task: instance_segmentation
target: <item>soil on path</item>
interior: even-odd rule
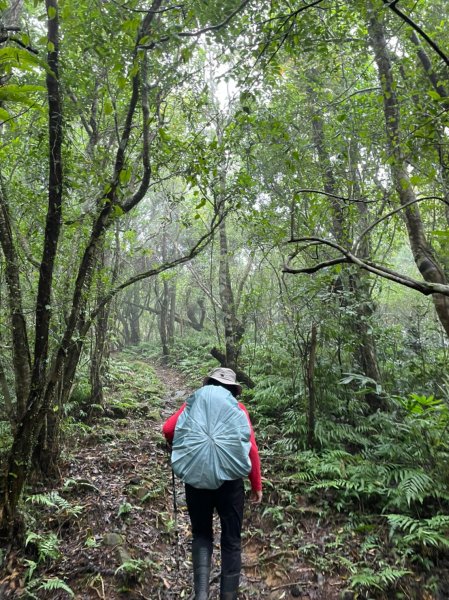
[[[114,410],[98,419],[87,435],[73,437],[73,447],[68,449],[62,475],[62,483],[55,495],[47,492],[50,503],[36,502],[31,512],[29,527],[35,536],[28,544],[26,556],[10,552],[0,583],[0,598],[32,598],[62,600],[73,597],[79,600],[159,599],[192,598],[189,523],[182,484],[176,480],[175,489],[178,512],[174,511],[172,474],[161,428],[163,421],[179,407],[191,390],[184,377],[173,369],[134,360],[121,368],[121,383],[131,380],[135,371],[152,373],[151,383],[134,392],[139,401],[127,402],[123,388],[116,390]],[[313,600],[337,600],[343,581],[328,579],[303,562],[297,540],[315,540],[316,532],[304,509],[297,521],[288,520],[288,528],[268,517],[276,508],[277,497],[273,484],[267,484],[262,505],[246,505],[240,600],[298,598]],[[212,571],[211,598],[219,598],[219,522],[215,523],[216,538]],[[63,585],[70,586],[74,596],[63,590]]]

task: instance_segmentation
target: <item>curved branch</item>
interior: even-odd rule
[[[449,66],[449,58],[429,36],[422,30],[420,26],[415,23],[412,19],[403,13],[400,9],[396,7],[397,0],[383,0],[384,4],[389,8],[416,31],[433,49],[436,53],[440,56],[447,66]]]
[[[302,273],[307,274],[312,274],[322,269],[339,264],[350,263],[347,257],[341,257],[318,263],[310,267],[306,267],[299,269],[295,269],[284,265],[283,272],[285,273],[294,274],[298,274]]]
[[[251,0],[244,0],[225,20],[218,24],[209,26],[195,31],[187,32],[180,32],[175,35],[178,37],[197,37],[205,33],[212,31],[216,31],[226,26],[231,21],[233,17],[241,11]],[[138,46],[141,49],[153,49],[156,43],[152,42],[151,44]],[[164,42],[169,40],[171,36],[164,36],[158,40],[158,43]],[[319,0],[320,2],[323,0]]]
[[[141,95],[143,130],[142,156],[143,174],[141,182],[136,192],[126,201],[122,204],[122,208],[126,214],[142,200],[146,193],[150,184],[152,171],[150,159],[150,139],[149,122],[150,118],[149,113],[149,107],[147,83],[147,57],[145,53],[142,62]]]
[[[400,206],[381,217],[364,229],[360,234],[354,246],[354,254],[358,251],[359,246],[363,237],[368,233],[375,227],[380,223],[390,217],[413,204],[420,202],[424,200],[439,200],[448,205],[449,205],[449,201],[444,198],[435,196],[426,196],[424,197],[416,198]]]
[[[224,27],[231,21],[233,17],[237,14],[248,4],[250,0],[244,0],[225,20],[218,24],[214,25],[192,32],[184,32],[178,33],[179,37],[195,37],[207,32],[212,31],[216,31]]]
[[[420,292],[425,295],[440,294],[449,297],[449,285],[446,285],[416,280],[412,278],[367,260],[359,258],[343,247],[333,241],[322,238],[314,237],[304,237],[290,240],[289,243],[313,242],[318,245],[325,245],[333,248],[338,251],[346,258],[340,262],[347,262],[352,263],[369,272]],[[282,272],[293,274],[307,273],[309,268],[299,269],[294,269],[285,264]],[[330,266],[329,261],[316,265],[316,270]]]
[[[311,189],[307,188],[308,189],[301,189],[295,190],[295,193],[314,193],[327,196],[332,198],[346,202],[365,203],[372,202],[376,201],[368,201],[364,199],[353,199],[346,197],[341,196],[325,191],[315,189]]]
[[[200,238],[188,253],[169,262],[163,263],[157,267],[133,276],[121,284],[111,289],[100,301],[94,310],[90,314],[85,324],[82,329],[82,335],[86,334],[90,328],[99,311],[115,297],[122,290],[139,281],[152,277],[177,266],[188,262],[204,250],[211,240],[214,233],[222,219],[217,219],[212,225],[209,231]]]
[[[0,38],[0,44],[10,41],[15,43],[24,49],[36,55],[40,52],[36,49],[24,43],[19,39],[13,36],[5,36]],[[20,31],[20,28],[16,28],[17,31]]]

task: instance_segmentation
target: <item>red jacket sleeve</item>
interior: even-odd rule
[[[250,427],[250,440],[251,446],[249,456],[251,463],[252,468],[249,474],[251,485],[253,491],[262,491],[260,458],[253,428],[252,425],[249,414],[245,406],[241,403],[239,403],[239,407],[244,411],[247,416]]]
[[[179,415],[182,413],[186,406],[185,402],[178,411],[168,418],[165,422],[163,426],[163,433],[168,442],[172,444],[173,440],[176,425]]]

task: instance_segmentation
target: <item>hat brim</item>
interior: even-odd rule
[[[224,385],[229,386],[233,386],[237,388],[240,394],[241,391],[242,393],[242,387],[239,383],[225,382],[223,380],[216,378],[212,376],[206,376],[203,381],[203,385],[207,385],[208,382],[212,379],[217,382]]]

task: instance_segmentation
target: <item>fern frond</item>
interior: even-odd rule
[[[421,502],[427,496],[432,495],[435,484],[432,478],[422,471],[414,470],[404,469],[397,471],[393,471],[392,476],[398,485],[398,491],[400,494],[404,494],[408,505],[410,506],[411,502]]]
[[[385,591],[389,588],[397,584],[400,579],[405,576],[411,574],[411,571],[404,569],[396,569],[388,565],[381,570],[375,573],[371,568],[366,568],[352,575],[350,575],[349,580],[352,588],[368,590],[374,588],[381,591]]]
[[[418,520],[402,514],[390,514],[386,516],[391,529],[390,536],[394,539],[395,531],[399,529],[406,533],[402,538],[402,542],[409,546],[430,546],[441,549],[449,548],[449,539],[448,535],[449,527],[449,515],[438,515],[431,518]]]
[[[69,594],[70,597],[75,597],[73,590],[62,580],[58,578],[52,578],[47,580],[40,585],[38,589],[40,590],[49,591],[62,590]]]

